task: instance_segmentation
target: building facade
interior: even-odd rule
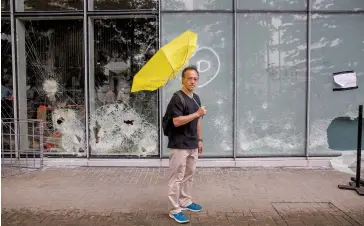
[[[364,0],[128,0],[74,0],[3,0],[2,5],[1,37],[2,51],[2,118],[36,119],[45,121],[44,136],[45,156],[49,158],[109,159],[132,158],[158,159],[168,158],[167,139],[162,134],[160,121],[171,96],[181,85],[180,75],[168,82],[166,86],[157,91],[130,93],[133,77],[159,48],[188,29],[198,33],[198,47],[189,63],[197,66],[200,72],[199,86],[196,91],[209,112],[202,120],[204,147],[203,158],[214,158],[241,159],[251,157],[318,157],[337,156],[339,151],[355,149],[358,104],[364,104]],[[333,92],[333,72],[355,71],[358,89],[339,92]],[[37,145],[35,141],[21,140],[20,148]],[[24,125],[19,131],[29,131]]]

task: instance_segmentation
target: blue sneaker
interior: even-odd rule
[[[199,205],[195,203],[190,204],[189,206],[182,208],[185,210],[187,210],[195,212],[199,212],[203,209],[202,206]]]
[[[182,212],[180,212],[176,214],[169,214],[169,216],[179,223],[188,223],[189,221],[189,217]]]

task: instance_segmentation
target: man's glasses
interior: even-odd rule
[[[190,77],[191,78],[184,78],[187,79],[189,81],[193,81],[197,82],[198,80],[198,78],[194,78]]]

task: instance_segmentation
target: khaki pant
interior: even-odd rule
[[[193,177],[196,169],[196,164],[198,157],[198,149],[171,149],[169,162],[170,174],[168,186],[169,209],[171,214],[181,212],[181,207],[186,207],[192,203],[191,197],[191,193],[193,181]]]

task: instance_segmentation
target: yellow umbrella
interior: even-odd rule
[[[131,92],[135,92],[145,90],[153,91],[161,87],[171,78],[172,78],[180,71],[185,67],[189,59],[194,52],[197,46],[197,34],[189,30],[187,30],[182,34],[174,39],[170,42],[162,47],[157,52],[143,67],[134,77]]]

